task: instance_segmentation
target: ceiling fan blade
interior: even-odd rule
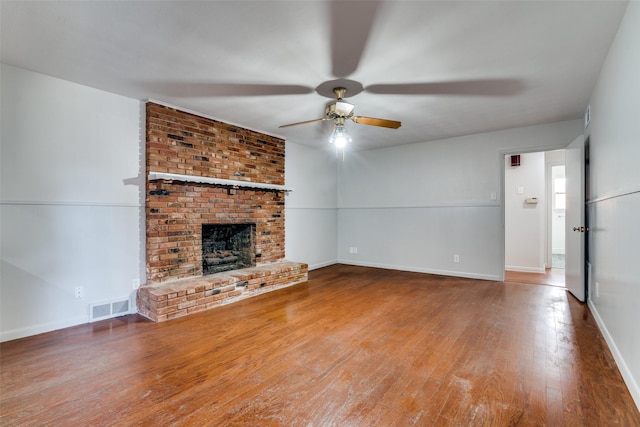
[[[467,80],[443,82],[425,83],[391,84],[379,84],[368,86],[365,90],[370,93],[379,94],[414,95],[450,95],[473,96],[511,96],[520,93],[525,87],[521,81],[516,79],[479,79],[475,80]]]
[[[335,77],[345,77],[356,71],[375,21],[376,16],[381,3],[380,1],[330,1],[331,35],[332,63],[333,64],[332,72]]]
[[[283,95],[306,94],[314,92],[314,88],[298,85],[274,84],[230,83],[218,82],[153,82],[142,84],[155,92],[178,97],[210,97],[223,96],[238,97]]]
[[[319,118],[321,119],[316,119],[299,122],[283,125],[279,126],[279,128],[284,128],[289,127],[306,124],[315,123],[315,122],[331,120],[332,119],[326,118]]]
[[[355,116],[350,119],[354,122],[360,124],[383,127],[395,129],[399,128],[401,126],[401,122],[391,120],[375,118],[359,116]]]

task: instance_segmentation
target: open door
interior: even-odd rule
[[[565,242],[566,248],[565,263],[565,280],[566,288],[581,302],[586,301],[586,273],[585,244],[587,230],[585,220],[585,177],[584,172],[585,154],[584,149],[585,145],[583,136],[578,136],[566,149],[565,156],[566,190]]]

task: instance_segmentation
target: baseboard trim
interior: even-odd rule
[[[617,347],[613,338],[610,334],[595,305],[591,299],[588,299],[588,305],[601,332],[614,358],[623,378],[639,411],[640,409],[640,387],[634,378],[622,355]]]
[[[309,271],[325,267],[333,265],[339,263],[339,261],[337,260],[332,260],[330,261],[324,262],[311,265],[309,265],[308,270]]]
[[[467,278],[483,280],[497,281],[501,280],[498,275],[479,274],[475,273],[445,270],[415,267],[395,265],[374,263],[359,262],[351,260],[338,260],[338,263],[342,264],[359,266],[395,270],[440,275]]]
[[[88,316],[82,316],[61,321],[46,323],[0,332],[0,342],[8,341],[23,338],[70,327],[88,323]]]
[[[505,265],[505,270],[508,271],[520,272],[535,273],[540,273],[544,274],[545,272],[545,268],[543,267],[527,267],[519,266]]]

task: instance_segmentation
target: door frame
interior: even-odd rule
[[[552,258],[553,250],[552,244],[553,240],[553,230],[552,232],[554,210],[553,209],[554,199],[552,176],[553,167],[561,166],[565,166],[565,162],[551,161],[553,162],[545,163],[545,172],[546,186],[545,190],[547,199],[546,222],[547,231],[545,253],[545,268],[553,268],[553,262]]]
[[[572,138],[571,140],[565,143],[542,146],[514,148],[503,149],[498,151],[499,177],[500,184],[499,199],[499,204],[501,212],[501,222],[500,251],[499,251],[501,258],[499,276],[498,274],[499,281],[504,281],[505,275],[505,268],[506,264],[505,260],[506,254],[506,249],[505,245],[506,233],[505,226],[506,222],[505,201],[505,156],[526,153],[533,153],[551,151],[564,149],[576,138]]]

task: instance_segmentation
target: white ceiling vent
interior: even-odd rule
[[[126,297],[121,299],[97,303],[90,304],[90,322],[92,322],[130,314],[130,300]]]

